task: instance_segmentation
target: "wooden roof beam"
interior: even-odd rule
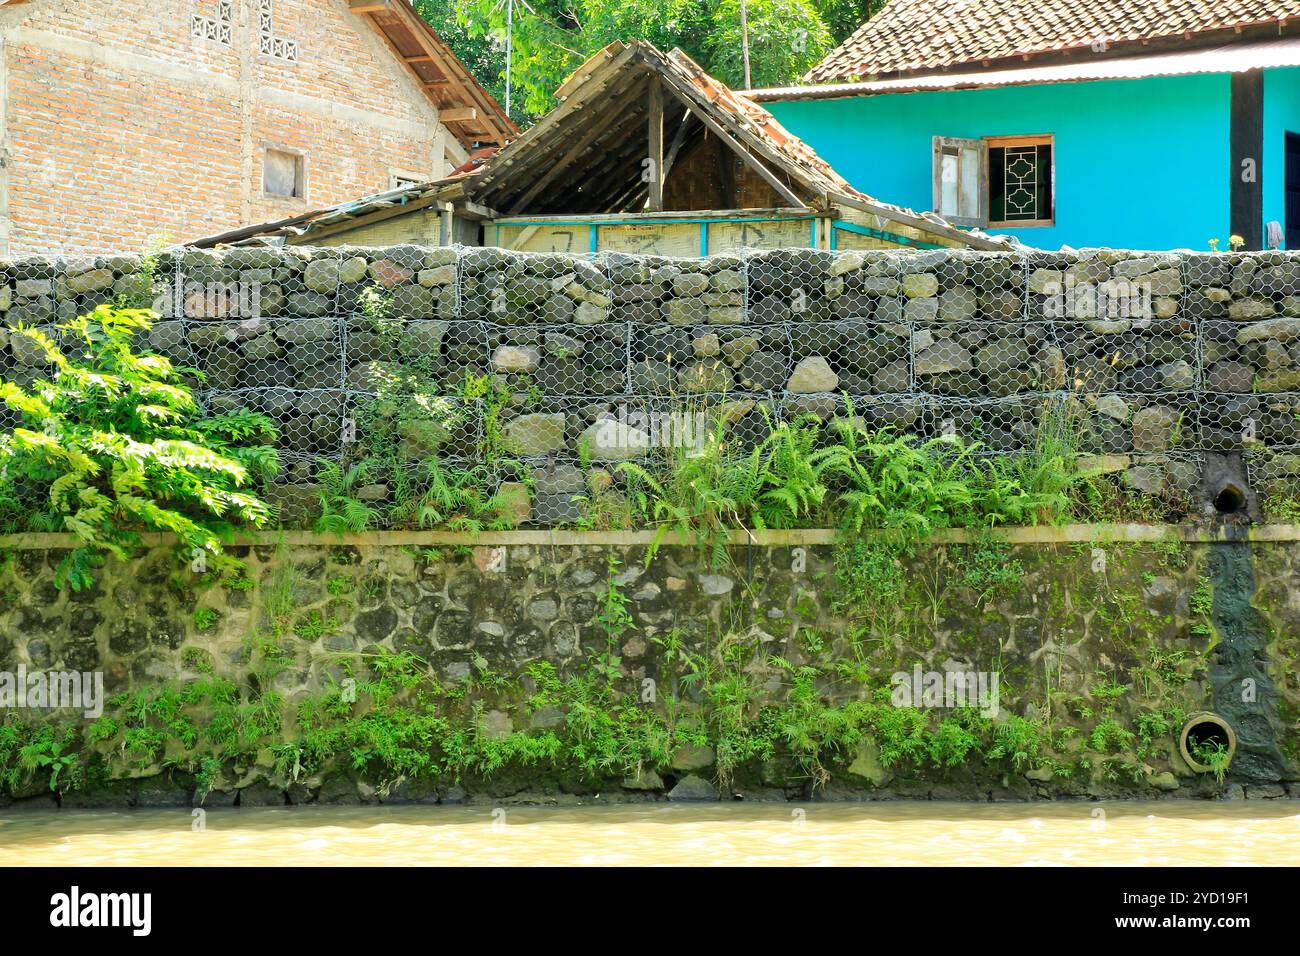
[[[665,184],[680,150],[685,140],[685,134],[691,123],[692,115],[690,111],[684,108],[674,136],[664,160],[663,180]]]
[[[643,167],[640,162],[645,157],[644,142],[632,141],[621,150],[611,154],[608,162],[590,178],[594,183],[610,185],[602,192],[599,186],[587,195],[594,198],[583,205],[597,207],[596,212],[601,207],[628,191],[629,184],[637,188],[643,188],[649,185],[642,177]],[[590,209],[578,209],[577,212],[590,212]]]
[[[584,180],[600,174],[603,167],[602,162],[615,152],[619,143],[626,142],[630,133],[639,132],[636,127],[644,122],[644,111],[638,109],[626,114],[620,123],[610,126],[599,126],[597,134],[584,151],[591,156],[585,160],[581,156],[566,169],[560,170],[556,177],[552,177],[545,188],[529,200],[534,206],[538,200],[569,182],[581,175]],[[499,189],[501,196],[518,196],[530,182],[530,177],[534,172],[532,163],[516,170],[508,180],[501,183]],[[535,172],[542,174],[540,166]]]
[[[511,205],[509,215],[523,214],[524,208],[583,154],[589,148],[604,135],[621,130],[628,124],[628,119],[611,127],[607,127],[597,123],[591,123],[589,127],[568,150],[538,179],[529,188],[522,197]],[[610,108],[620,111],[640,93],[636,84],[632,84]]]
[[[500,153],[493,157],[490,166],[475,188],[484,195],[494,192],[516,197],[532,184],[532,178],[544,176],[552,172],[562,175],[565,169],[555,170],[555,157],[570,151],[576,137],[585,136],[593,127],[597,132],[588,150],[596,148],[614,129],[621,128],[628,117],[642,112],[639,104],[640,76],[632,82],[625,82],[609,90],[609,102],[599,114],[586,111],[571,116],[565,123],[555,126],[530,142],[529,149],[512,153],[511,157],[503,163],[499,161]],[[510,204],[502,200],[496,204],[504,208]],[[574,161],[582,162],[582,153]],[[607,113],[612,119],[605,119]]]
[[[604,103],[598,108],[594,103],[590,110],[582,108],[576,110],[562,122],[551,125],[540,133],[535,133],[541,123],[529,130],[519,142],[527,142],[529,148],[521,150],[510,148],[494,156],[489,169],[477,180],[475,191],[485,195],[495,188],[493,184],[499,180],[505,184],[523,181],[525,172],[536,168],[538,177],[554,171],[554,154],[566,149],[576,135],[581,135],[588,124],[599,130],[607,130],[609,125],[598,121],[597,116],[621,113],[631,104],[635,103],[644,78],[638,73],[622,77],[622,82],[605,89]]]
[[[567,195],[568,202],[556,210],[557,215],[593,215],[613,211],[609,205],[613,199],[628,190],[630,184],[643,189],[647,185],[639,180],[639,166],[637,175],[621,175],[616,171],[612,172],[600,182],[593,181],[589,190],[575,191]]]
[[[454,108],[473,108],[478,112],[475,120],[444,120],[449,123],[473,122],[487,129],[487,139],[503,145],[519,131],[487,92],[480,86],[452,50],[417,13],[409,0],[350,0],[349,9],[352,13],[366,17],[373,28],[432,98],[432,84],[418,73],[417,62],[434,63],[446,79],[446,85],[454,97]],[[412,55],[399,48],[389,31],[396,28],[416,43],[426,60],[407,59]],[[462,129],[458,137],[467,148],[473,139],[483,138],[481,132]],[[444,104],[435,100],[435,105],[442,109],[447,108]]]
[[[716,111],[721,120],[714,120],[711,116],[707,125],[719,132],[725,128],[737,144],[742,144],[753,152],[749,156],[737,146],[737,151],[766,181],[769,174],[758,160],[759,156],[798,180],[810,194],[816,195],[823,191],[823,185],[807,176],[806,171],[775,148],[761,136],[756,135],[746,128],[747,124],[720,107]],[[691,81],[681,79],[675,66],[660,58],[647,53],[647,61],[652,61],[662,73],[666,86],[703,121],[712,104]],[[769,180],[769,184],[780,193],[780,189]]]
[[[628,211],[633,213],[637,212],[638,199],[642,205],[646,201],[642,198],[647,192],[647,184],[638,181],[631,184],[632,185],[606,202],[615,213]]]
[[[518,153],[532,148],[535,142],[552,131],[564,120],[599,92],[594,87],[598,85],[588,81],[578,86],[568,98],[544,116],[521,136],[516,139],[493,157],[492,169],[505,169]],[[611,76],[617,76],[620,68],[641,55],[637,47],[627,47],[616,56],[611,58],[589,75],[594,76],[598,72],[609,72]],[[490,171],[480,180],[481,188],[485,187],[496,178]]]
[[[655,74],[649,78],[647,99],[648,105],[648,155],[647,160],[643,160],[643,180],[647,182],[649,191],[649,210],[653,212],[663,211],[664,155],[664,95],[663,84],[659,75]],[[648,172],[649,180],[644,177]]]
[[[582,207],[576,207],[571,211],[567,211],[560,214],[577,216],[588,215],[597,215],[622,212],[624,208],[616,201],[637,191],[645,192],[647,185],[638,179],[631,181],[621,179],[614,182],[613,188],[607,188],[595,193]]]

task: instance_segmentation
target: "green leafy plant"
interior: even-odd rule
[[[79,754],[71,749],[75,741],[76,734],[74,728],[66,727],[61,732],[49,727],[43,727],[19,750],[19,764],[27,772],[42,770],[49,774],[49,790],[58,791],[61,777],[67,779],[75,773],[79,763]]]
[[[208,607],[198,607],[194,613],[194,622],[196,630],[203,631],[207,631],[214,627],[221,617],[220,613],[215,609]]]
[[[1207,577],[1203,576],[1198,579],[1189,603],[1189,634],[1201,638],[1213,638],[1215,633],[1212,619],[1214,594],[1212,582]]]
[[[618,653],[618,643],[627,631],[636,627],[630,608],[630,602],[617,580],[619,561],[611,554],[607,560],[607,580],[602,605],[595,621],[606,636],[606,647],[603,653],[595,655],[592,660],[592,667],[608,681],[612,682],[621,676],[621,657]]]
[[[953,517],[970,509],[974,499],[968,478],[974,450],[949,437],[920,442],[885,429],[873,435],[849,417],[839,425],[843,456],[839,459],[838,474],[845,486],[839,497],[844,509],[841,521],[850,531],[861,531],[864,527],[897,529],[912,537],[954,524]]]
[[[318,495],[321,513],[315,524],[315,530],[324,533],[340,534],[364,532],[376,524],[381,515],[380,511],[358,497],[358,489],[368,482],[372,464],[366,461],[359,462],[345,469],[335,462],[321,461],[319,474],[320,488]]]
[[[956,581],[959,586],[970,588],[978,594],[977,603],[981,604],[996,596],[1003,596],[1013,592],[1020,586],[1026,576],[1022,562],[1012,556],[1011,549],[1003,544],[985,541],[967,550]]]
[[[453,467],[434,455],[421,461],[420,472],[424,485],[423,490],[412,500],[416,523],[420,528],[441,527],[464,531],[501,530],[514,527],[520,508],[528,502],[517,499],[523,489],[502,489],[495,487],[495,478],[488,467],[483,465],[467,468]],[[398,511],[399,519],[406,512]]]
[[[769,424],[769,432],[762,442],[747,452],[727,431],[726,419],[719,415],[699,447],[675,445],[664,450],[659,462],[621,462],[617,468],[628,481],[629,495],[637,514],[659,527],[656,546],[665,534],[674,530],[686,540],[693,535],[702,546],[712,548],[715,567],[725,563],[727,532],[732,528],[789,528],[813,514],[826,498],[827,488],[822,478],[839,453],[835,448],[817,448],[819,429],[815,419]],[[652,546],[648,560],[656,553]]]
[[[956,526],[987,527],[1009,524],[1030,524],[1057,520],[1068,510],[1068,491],[1075,480],[1074,454],[1060,436],[1062,428],[1051,419],[1044,422],[1032,450],[1013,456],[981,456],[981,446],[950,434],[923,441],[885,429],[869,432],[852,413],[851,401],[848,414],[837,422],[840,453],[833,456],[832,475],[839,490],[840,524],[854,532],[867,528],[894,529],[907,536],[926,535],[937,529]]]
[[[0,399],[26,423],[0,435],[0,484],[21,482],[44,496],[45,509],[60,529],[76,535],[83,543],[62,560],[56,580],[77,590],[90,584],[93,569],[109,554],[124,559],[135,553],[143,530],[176,533],[185,556],[205,552],[219,569],[232,566],[221,550],[221,537],[236,523],[260,527],[270,518],[270,506],[244,489],[255,480],[275,474],[277,455],[268,443],[276,433],[267,417],[247,412],[205,416],[185,383],[185,373],[161,355],[137,354],[133,343],[152,326],[153,312],[100,306],[91,313],[57,326],[65,339],[74,339],[81,354],[71,358],[46,331],[21,326],[13,332],[28,339],[52,366],[52,375],[25,387],[10,381],[0,382]]]
[[[1201,764],[1209,769],[1218,783],[1222,784],[1231,761],[1231,756],[1228,746],[1217,740],[1191,740],[1190,747],[1193,757]]]

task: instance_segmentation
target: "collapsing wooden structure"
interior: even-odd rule
[[[665,55],[646,42],[613,43],[587,61],[556,92],[561,104],[506,146],[479,148],[462,167],[439,181],[402,188],[287,220],[242,228],[193,243],[205,247],[270,241],[312,245],[469,244],[532,251],[591,252],[618,251],[694,256],[745,248],[811,247],[818,248],[965,247],[1005,250],[1009,241],[959,229],[936,216],[891,206],[856,190],[803,142],[788,132],[764,109],[715,80],[678,49]]]

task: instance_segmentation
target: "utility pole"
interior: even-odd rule
[[[505,111],[508,118],[510,115],[511,86],[513,37],[513,14],[514,0],[507,0],[508,7],[507,16],[507,42],[505,92]]]

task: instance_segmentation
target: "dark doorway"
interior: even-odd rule
[[[1285,132],[1285,245],[1288,250],[1300,249],[1300,134]]]

